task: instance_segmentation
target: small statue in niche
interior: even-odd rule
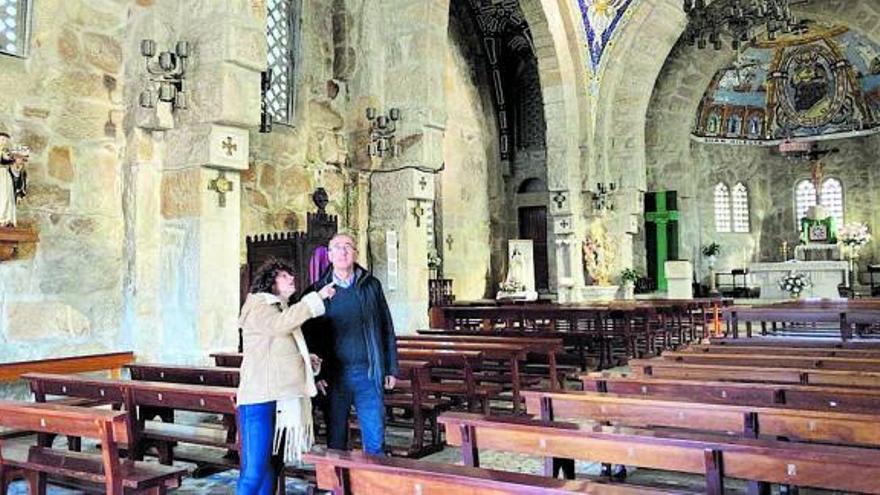
[[[17,202],[27,194],[27,173],[25,167],[30,155],[30,149],[24,146],[14,147],[9,146],[11,137],[5,133],[0,133],[0,227],[15,227],[17,222],[16,215]]]

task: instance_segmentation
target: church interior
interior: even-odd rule
[[[386,457],[363,455],[358,418],[351,420],[351,451],[328,449],[321,407],[314,407],[316,445],[301,464],[276,463],[274,493],[403,494],[672,493],[747,494],[880,493],[880,242],[871,238],[880,225],[880,0],[0,0],[0,494],[236,493],[242,444],[236,396],[245,345],[238,315],[266,260],[284,260],[293,266],[297,300],[329,269],[328,244],[338,233],[349,237],[359,266],[380,282],[393,325],[399,367],[394,388],[384,391]]]

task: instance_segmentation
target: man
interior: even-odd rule
[[[354,236],[340,232],[328,242],[329,269],[312,285],[319,288],[334,282],[336,290],[334,298],[328,301],[325,316],[309,321],[304,330],[310,352],[317,354],[323,361],[321,374],[317,377],[319,390],[327,394],[326,420],[328,432],[328,448],[348,450],[348,423],[351,404],[355,407],[361,429],[364,453],[384,456],[384,389],[393,389],[398,368],[396,342],[391,316],[379,281],[357,263],[357,251]]]

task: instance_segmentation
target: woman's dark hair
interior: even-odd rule
[[[263,263],[258,269],[251,283],[249,292],[254,294],[263,292],[272,293],[273,286],[276,278],[280,272],[285,272],[295,277],[295,269],[291,263],[281,260],[273,258]]]

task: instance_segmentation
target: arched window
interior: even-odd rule
[[[722,182],[716,185],[714,189],[715,226],[717,232],[731,232],[731,211],[730,192],[727,185]]]
[[[798,230],[800,230],[800,220],[805,217],[807,210],[811,207],[816,205],[816,190],[814,184],[809,179],[805,179],[798,182],[796,186],[795,197],[795,203],[796,223],[798,226]]]
[[[31,10],[30,10],[31,2],[28,0],[0,0],[0,52],[21,57],[27,56]]]
[[[844,218],[843,187],[841,181],[835,178],[827,178],[822,183],[820,196],[822,205],[830,216],[834,219],[834,222],[837,227],[843,226]]]
[[[743,183],[739,182],[732,188],[732,208],[733,232],[746,233],[750,231],[750,220],[748,194],[748,189]]]
[[[299,29],[302,0],[267,0],[267,70],[270,76],[268,85],[264,85],[263,99],[264,111],[271,118],[271,122],[288,125],[294,125],[294,113],[297,53],[299,45]]]

